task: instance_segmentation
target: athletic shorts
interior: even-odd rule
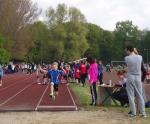
[[[59,85],[58,84],[54,84],[54,91],[57,92],[58,91],[58,87]]]
[[[52,81],[51,83],[54,87],[54,91],[57,92],[58,90],[58,88],[59,84],[54,84]]]

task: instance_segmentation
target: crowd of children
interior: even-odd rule
[[[96,89],[97,83],[101,85],[101,84],[105,83],[103,81],[103,77],[104,67],[101,60],[97,61],[94,58],[90,57],[85,60],[80,61],[76,61],[68,63],[60,62],[60,61],[52,63],[53,64],[42,64],[37,65],[33,63],[27,64],[23,63],[14,65],[15,64],[9,64],[6,69],[10,69],[13,73],[13,70],[19,70],[24,73],[31,74],[35,72],[36,72],[37,78],[37,84],[41,84],[45,85],[46,84],[50,84],[51,86],[51,90],[49,95],[53,98],[55,98],[58,93],[59,86],[60,82],[64,79],[67,83],[72,82],[79,84],[84,87],[86,84],[86,82],[89,82],[90,89],[91,95],[91,100],[92,100],[90,105],[96,105],[97,101],[97,93]],[[120,101],[122,106],[123,106],[127,103],[126,102],[128,103],[126,90],[125,89],[125,85],[126,79],[125,77],[126,71],[118,71],[117,73],[120,79],[119,85],[122,85],[123,89],[116,94],[113,94],[113,97]],[[3,75],[6,71],[7,70],[3,71],[5,69],[0,66],[0,86],[2,86],[2,79]],[[111,70],[110,66],[107,65],[106,67],[106,71],[109,72],[111,72]],[[120,95],[125,95],[124,97]]]

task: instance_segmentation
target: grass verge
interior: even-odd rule
[[[124,107],[112,105],[113,106],[100,106],[102,107],[98,106],[92,106],[88,105],[92,102],[91,101],[90,89],[88,85],[88,84],[83,87],[78,84],[74,83],[70,83],[70,85],[73,91],[78,98],[79,98],[81,105],[84,109],[84,110],[88,110],[92,111],[93,110],[95,111],[100,109],[104,111],[108,111],[110,110],[117,111],[125,113],[128,113],[129,111],[129,107]],[[150,108],[146,108],[146,111],[149,117],[150,114]]]

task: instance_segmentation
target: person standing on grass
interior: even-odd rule
[[[1,65],[0,66],[0,86],[2,86],[2,81],[3,73],[3,69]]]
[[[64,75],[65,71],[62,67],[61,70],[58,70],[58,63],[56,62],[55,61],[52,65],[52,69],[47,71],[48,70],[45,70],[40,67],[40,69],[43,73],[47,73],[50,78],[51,84],[51,91],[49,95],[51,97],[52,97],[54,100],[57,95],[58,95],[58,91],[60,82],[60,76],[63,75]]]
[[[82,86],[85,86],[86,74],[87,74],[86,70],[86,66],[84,61],[81,61],[80,70],[80,74]]]
[[[98,79],[98,66],[95,60],[96,59],[91,58],[93,57],[88,57],[87,60],[89,62],[90,66],[88,70],[88,78],[90,86],[90,90],[92,99],[92,101],[90,105],[92,105],[96,106],[97,100],[97,94],[96,87],[96,83]]]
[[[142,76],[141,74],[142,87],[142,92],[145,104],[147,101],[147,99],[145,94],[144,83],[146,76],[146,70],[144,66],[144,62],[142,60],[141,68]],[[134,53],[138,55],[138,52],[136,48],[134,48]]]
[[[102,62],[103,61],[99,60],[98,65],[98,75],[99,83],[102,84],[103,84],[103,67]]]
[[[78,67],[77,66],[76,64],[75,67],[74,77],[77,84],[80,84],[80,71]]]
[[[135,94],[137,98],[139,104],[138,105],[139,110],[141,114],[141,117],[147,117],[145,111],[145,106],[144,99],[142,95],[142,91],[141,74],[141,68],[142,60],[142,56],[138,55],[137,56],[134,52],[134,50],[133,46],[126,46],[125,50],[128,56],[125,57],[125,61],[127,65],[128,70],[127,75],[126,89],[127,91],[129,102],[129,104],[131,112],[130,116],[132,117],[136,117],[136,113],[135,100],[134,102],[135,98]]]

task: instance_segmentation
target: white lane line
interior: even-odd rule
[[[46,92],[49,86],[48,84],[44,91],[41,97],[40,98],[40,99],[37,105],[36,106],[35,110],[38,110],[38,108]]]
[[[77,112],[78,109],[74,99],[73,98],[72,94],[71,93],[69,87],[68,89],[68,85],[67,88],[71,98]]]
[[[10,84],[10,85],[0,89],[0,91],[2,91],[10,87],[12,87],[12,86],[17,84],[20,83],[20,80],[23,81],[27,80],[32,78],[32,76],[29,77],[23,80],[21,80],[21,78],[18,79],[16,83]]]
[[[17,93],[11,97],[10,97],[2,103],[1,102],[0,106],[2,106],[14,98],[18,95],[29,87],[33,84],[36,82],[29,84]]]
[[[75,108],[76,110],[76,106],[48,106],[40,105],[42,106],[38,106],[38,108]]]

